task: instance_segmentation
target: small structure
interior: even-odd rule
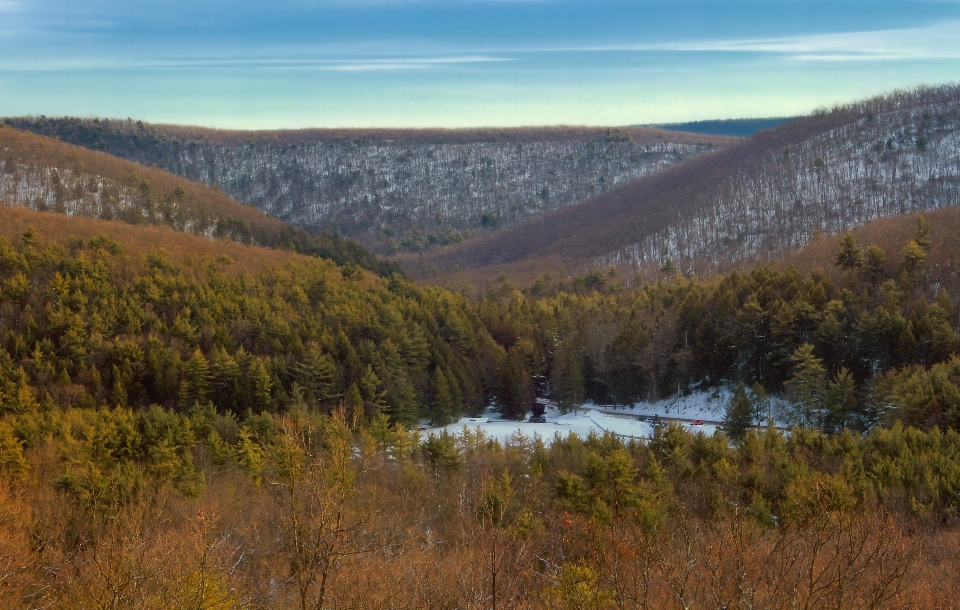
[[[528,422],[535,423],[546,423],[545,415],[546,404],[537,399],[531,407],[531,415]]]

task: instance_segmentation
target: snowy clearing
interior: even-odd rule
[[[436,434],[444,431],[458,436],[466,428],[472,431],[481,430],[489,437],[505,442],[519,433],[529,439],[539,436],[549,443],[557,433],[564,438],[572,432],[583,438],[593,432],[599,435],[609,432],[627,439],[648,439],[653,433],[653,427],[649,420],[655,415],[660,417],[663,423],[676,422],[693,432],[701,431],[712,436],[718,428],[731,395],[731,389],[723,387],[694,392],[687,396],[670,398],[654,402],[642,402],[627,407],[587,403],[578,410],[563,414],[554,406],[547,406],[545,414],[546,423],[521,422],[504,419],[498,412],[491,408],[480,417],[462,418],[457,422],[443,427],[429,427],[423,430],[424,435]],[[772,414],[778,425],[783,426],[782,415],[786,402],[774,397],[772,401]],[[693,425],[696,420],[703,420],[703,424]]]

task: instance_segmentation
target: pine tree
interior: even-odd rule
[[[317,346],[311,346],[304,355],[302,359],[294,365],[293,372],[297,381],[304,390],[308,401],[322,404],[339,399],[340,394],[337,390],[337,370],[335,362],[331,356],[322,352]]]
[[[527,360],[527,346],[520,342],[512,347],[503,359],[500,369],[498,396],[505,417],[512,419],[523,419],[534,399],[534,390]]]
[[[351,414],[364,412],[364,400],[358,384],[354,383],[349,388],[345,395],[343,405],[345,412]]]
[[[380,388],[382,384],[379,378],[374,372],[372,367],[368,366],[360,379],[358,384],[363,400],[364,408],[359,412],[371,416],[381,411],[384,407],[383,399],[385,394]]]
[[[453,402],[453,398],[447,378],[440,368],[434,370],[431,387],[431,422],[435,425],[445,425],[452,421],[455,411]]]
[[[846,427],[857,406],[857,386],[849,370],[842,366],[828,385],[826,395],[826,405],[828,413],[828,418],[825,428],[830,431]]]
[[[551,377],[554,396],[561,411],[566,412],[580,407],[584,400],[584,379],[582,358],[574,341],[568,339],[559,343],[554,359],[554,366]]]
[[[786,385],[789,392],[794,401],[794,419],[797,424],[807,427],[812,427],[821,423],[825,399],[825,369],[821,359],[813,354],[813,346],[808,343],[796,349],[791,359],[794,366],[794,371],[793,375]]]
[[[921,215],[917,217],[916,228],[913,237],[913,241],[925,252],[929,252],[932,248],[932,242],[930,239],[931,224]]]
[[[6,475],[16,479],[23,477],[28,471],[29,467],[28,463],[23,454],[23,443],[14,435],[12,427],[7,422],[0,422],[0,474]]]
[[[851,232],[846,232],[840,242],[840,248],[835,256],[835,264],[839,267],[845,270],[851,270],[861,267],[863,263],[863,256],[861,251],[856,242],[855,238]]]
[[[190,360],[184,364],[184,379],[181,384],[180,397],[181,405],[188,408],[195,403],[205,403],[209,398],[211,389],[210,384],[211,379],[209,365],[199,347],[194,352]]]
[[[734,440],[741,440],[753,424],[754,416],[754,406],[748,395],[744,384],[739,383],[727,405],[722,424],[723,431]]]
[[[771,399],[763,386],[759,382],[755,382],[751,389],[751,400],[753,404],[753,416],[758,426],[759,426],[765,421],[772,418],[772,414],[770,413]]]
[[[904,269],[911,274],[917,273],[923,268],[926,263],[927,255],[927,251],[915,241],[910,241],[901,251],[901,255],[903,260],[902,265]]]
[[[211,384],[214,391],[213,399],[215,404],[220,408],[235,411],[241,411],[240,390],[241,369],[236,360],[225,350],[221,348],[215,348],[212,355],[212,360],[210,364]]]
[[[248,372],[248,376],[250,384],[251,394],[256,412],[267,410],[272,410],[274,406],[274,402],[272,394],[273,384],[273,380],[266,367],[263,360],[259,358],[254,358],[251,366]]]

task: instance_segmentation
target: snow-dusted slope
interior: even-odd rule
[[[730,260],[741,261],[760,256],[771,260],[804,246],[819,234],[835,234],[876,219],[960,204],[960,96],[953,94],[945,99],[912,105],[892,97],[882,112],[865,109],[860,119],[798,143],[777,150],[727,176],[718,187],[700,195],[691,210],[679,215],[672,225],[597,260],[597,266],[657,264],[669,259],[679,262]]]
[[[283,147],[193,146],[181,149],[167,169],[201,182],[219,185],[224,191],[279,218],[303,226],[336,228],[349,235],[368,230],[393,229],[398,237],[413,229],[426,233],[447,228],[458,230],[511,226],[543,212],[573,204],[613,186],[647,175],[703,151],[708,147],[658,142],[635,144],[627,142],[536,142],[529,144],[486,142],[463,144],[374,144],[323,141]]]

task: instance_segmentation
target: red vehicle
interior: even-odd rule
[[[704,423],[704,421],[699,419],[698,420],[694,420],[692,423],[692,425],[696,426],[703,425]]]

